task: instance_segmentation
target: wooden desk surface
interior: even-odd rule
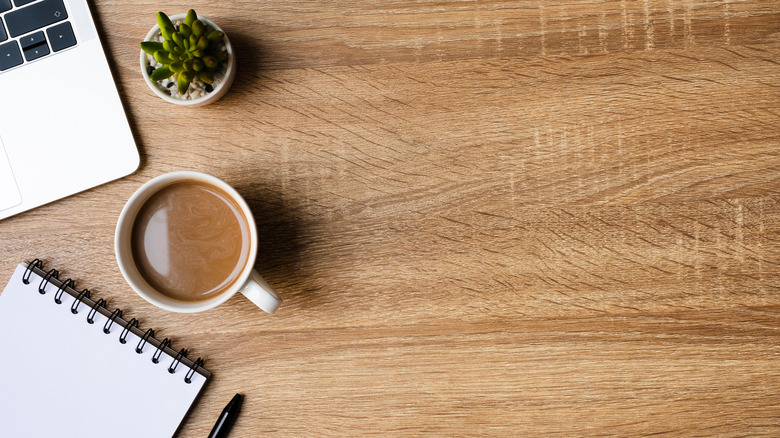
[[[39,256],[165,336],[203,358],[215,377],[189,416],[179,437],[205,437],[225,403],[238,391],[247,399],[232,436],[485,435],[496,436],[650,434],[779,436],[780,425],[780,4],[774,1],[623,0],[435,2],[259,1],[192,1],[181,7],[151,2],[95,1],[94,10],[142,156],[141,169],[131,176],[0,222],[0,273],[7,279],[18,262]],[[256,267],[286,300],[277,314],[268,317],[240,296],[203,315],[179,315],[156,309],[135,295],[124,282],[113,257],[113,229],[124,202],[140,184],[161,173],[183,169],[206,171],[234,185],[247,199],[257,218],[262,243]],[[199,109],[175,108],[148,91],[138,70],[138,45],[159,10],[182,13],[188,5],[225,27],[238,50],[239,74],[229,94],[217,104]]]

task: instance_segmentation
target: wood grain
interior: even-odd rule
[[[117,306],[202,357],[215,375],[178,436],[206,436],[225,403],[237,391],[247,395],[244,409],[231,436],[340,436],[375,435],[500,436],[667,435],[772,436],[780,435],[780,143],[780,4],[772,1],[643,0],[384,2],[258,1],[188,2],[227,30],[238,51],[239,71],[231,92],[217,104],[199,109],[173,108],[152,95],[137,70],[138,44],[152,23],[155,11],[182,12],[185,5],[95,0],[93,7],[143,159],[141,170],[131,176],[0,222],[0,271],[9,277],[16,263],[40,256]],[[264,315],[240,297],[201,315],[177,315],[149,306],[126,286],[113,257],[113,229],[124,202],[144,180],[179,168],[210,172],[235,186],[252,206],[262,240],[256,267],[286,300],[275,316]]]

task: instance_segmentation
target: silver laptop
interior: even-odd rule
[[[136,170],[139,164],[139,154],[132,135],[86,0],[0,0],[0,219],[16,214],[124,176]]]

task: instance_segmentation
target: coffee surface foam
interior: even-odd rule
[[[132,254],[139,272],[150,285],[161,293],[171,298],[184,301],[199,301],[206,300],[222,293],[233,285],[248,261],[250,243],[247,220],[238,204],[226,193],[217,187],[197,181],[180,181],[164,187],[149,197],[141,207],[135,219],[131,236]]]

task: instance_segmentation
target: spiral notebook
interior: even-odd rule
[[[124,316],[120,309],[109,310],[105,299],[93,297],[88,289],[78,290],[72,279],[60,280],[57,269],[44,270],[43,263],[37,260],[18,266],[0,297],[0,437],[171,437],[175,432],[211,374],[203,366],[203,359],[188,359],[186,349],[174,350],[169,339],[157,340],[152,329],[141,329],[137,319]]]

